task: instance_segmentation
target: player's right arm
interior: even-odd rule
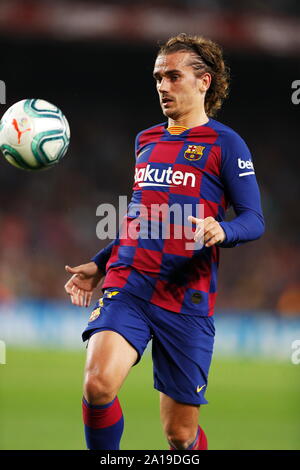
[[[95,262],[91,261],[91,262],[74,267],[65,266],[66,271],[73,275],[72,276],[65,285],[65,290],[70,297],[71,301],[74,305],[81,306],[89,307],[94,289],[99,286],[100,288],[105,276],[104,272],[101,272]]]
[[[93,292],[96,287],[101,287],[104,281],[106,269],[105,268],[107,262],[111,254],[112,248],[114,241],[113,241],[92,258],[91,262],[74,267],[65,266],[66,271],[73,275],[72,276],[65,285],[65,290],[70,297],[71,301],[74,305],[89,307],[91,302]]]
[[[83,306],[87,307],[90,305],[93,292],[96,287],[101,287],[104,281],[106,270],[106,265],[111,255],[115,240],[113,240],[104,248],[97,253],[91,260],[91,262],[72,268],[69,266],[65,266],[66,271],[72,274],[72,276],[65,285],[65,290],[70,297],[73,304],[79,306]],[[139,133],[135,140],[135,149],[137,153],[138,139],[141,133]]]

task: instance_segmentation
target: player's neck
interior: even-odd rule
[[[179,117],[175,119],[169,118],[168,121],[168,127],[175,126],[180,126],[188,128],[191,128],[199,126],[206,124],[209,120],[209,119],[204,110],[201,112],[193,113],[180,116]]]

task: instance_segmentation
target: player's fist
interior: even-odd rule
[[[197,242],[202,241],[205,246],[208,247],[212,246],[216,244],[225,241],[226,235],[223,229],[219,223],[214,218],[210,216],[204,219],[200,219],[189,215],[188,220],[196,225],[196,229],[194,233],[194,240]]]
[[[104,274],[100,272],[97,266],[94,262],[84,264],[75,267],[65,266],[65,270],[71,274],[72,276],[65,285],[64,287],[67,294],[70,295],[71,302],[75,305],[88,307],[90,305],[93,292],[95,288],[99,285],[100,281],[103,283],[104,278]]]

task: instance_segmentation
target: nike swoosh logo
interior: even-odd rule
[[[197,386],[197,393],[199,393],[206,385],[205,383],[204,385],[200,387],[201,386]]]

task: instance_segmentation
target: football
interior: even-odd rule
[[[0,147],[7,161],[15,167],[27,170],[39,170],[49,168],[60,161],[65,155],[69,145],[70,139],[70,130],[68,122],[61,110],[54,105],[42,99],[24,99],[11,106],[4,114],[0,122]]]

